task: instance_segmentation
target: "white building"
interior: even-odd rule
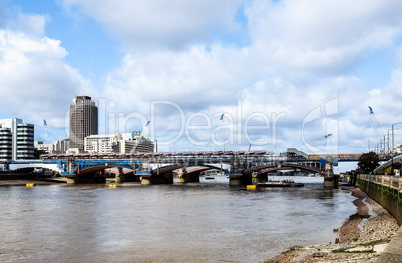
[[[35,149],[44,151],[50,154],[53,154],[54,152],[54,144],[45,144],[41,141],[35,141],[34,144]]]
[[[22,119],[13,118],[11,119],[4,119],[0,120],[0,160],[3,161],[13,160],[30,159],[34,158],[34,124],[23,123]]]
[[[95,135],[91,135],[84,138],[84,151],[90,153],[108,153],[117,152],[117,141],[116,136],[109,136]]]
[[[100,135],[93,135],[87,136],[84,140],[84,151],[90,153],[125,153],[148,152],[157,152],[157,144],[156,140],[151,141],[147,138],[143,137],[141,133],[136,134],[134,133],[118,133],[115,135],[102,136]]]
[[[64,140],[57,141],[53,144],[54,146],[54,153],[56,153],[61,154],[66,153],[69,148],[69,139],[62,139]]]
[[[49,154],[61,154],[66,153],[69,148],[69,139],[63,139],[65,140],[57,141],[52,144],[45,144],[41,141],[35,141],[34,144],[35,149],[40,150],[42,150]]]

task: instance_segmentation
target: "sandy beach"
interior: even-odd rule
[[[353,202],[356,207],[356,214],[351,215],[339,229],[334,229],[334,232],[339,232],[339,240],[334,240],[333,244],[293,247],[280,255],[266,261],[271,263],[300,262],[374,262],[384,249],[391,239],[399,229],[397,222],[385,209],[376,202],[370,198],[362,191],[358,188],[349,189],[357,199]]]

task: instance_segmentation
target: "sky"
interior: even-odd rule
[[[49,143],[68,138],[68,108],[75,96],[91,96],[99,107],[99,134],[140,131],[147,137],[158,140],[158,151],[265,150],[278,154],[289,148],[297,148],[310,154],[329,153],[360,153],[382,147],[385,137],[385,149],[392,148],[392,125],[394,124],[394,142],[401,140],[402,117],[402,2],[398,0],[356,0],[352,1],[308,0],[147,0],[45,0],[41,1],[19,0],[0,0],[0,118],[20,118],[35,125],[35,139]],[[368,106],[372,107],[374,114],[370,114]],[[43,127],[43,119],[48,123]]]

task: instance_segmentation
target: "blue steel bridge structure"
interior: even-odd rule
[[[287,157],[275,156],[265,151],[252,151],[248,152],[238,151],[217,151],[215,152],[148,153],[108,154],[64,154],[42,155],[40,160],[29,160],[12,162],[7,169],[14,171],[30,171],[40,168],[45,168],[66,177],[69,183],[89,183],[105,181],[105,169],[117,168],[116,182],[122,182],[130,180],[129,175],[123,171],[124,167],[131,172],[131,177],[141,178],[141,184],[165,184],[173,183],[173,170],[178,173],[179,182],[198,182],[200,172],[210,169],[221,169],[230,179],[230,185],[243,185],[265,180],[268,173],[279,170],[302,170],[310,172],[323,174],[323,168],[319,161],[299,161],[287,162]]]

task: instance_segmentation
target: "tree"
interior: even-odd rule
[[[358,167],[362,172],[366,174],[370,174],[373,173],[374,169],[376,169],[379,165],[379,158],[377,154],[373,152],[368,152],[370,153],[363,153],[359,158]]]
[[[46,154],[48,153],[44,150],[39,150],[35,148],[34,149],[34,159],[39,159],[40,157],[40,155],[45,154]]]

